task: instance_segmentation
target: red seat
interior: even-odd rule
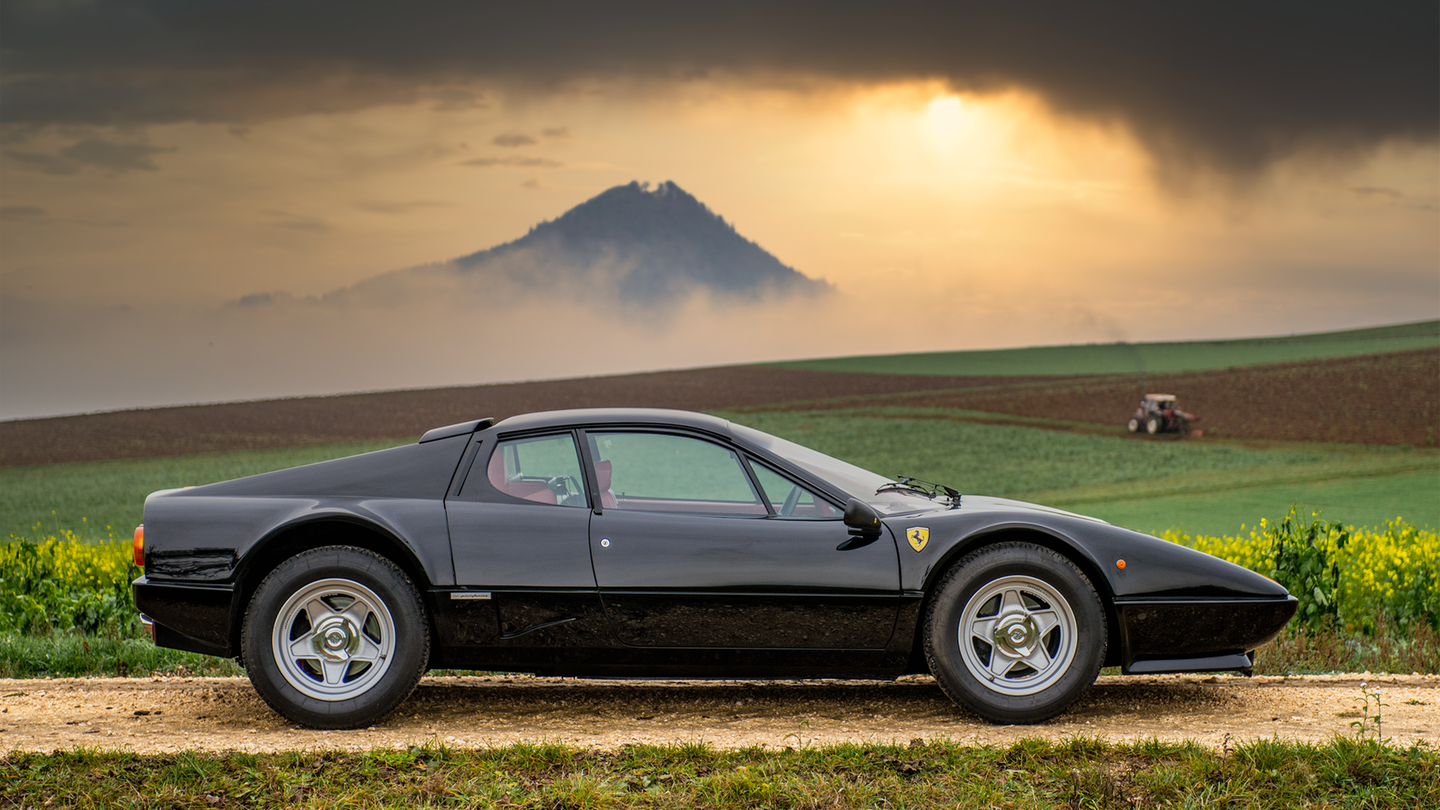
[[[608,460],[601,460],[596,462],[595,469],[597,484],[600,491],[601,508],[618,508],[617,499],[611,490],[612,468],[612,462]]]
[[[548,487],[544,481],[527,480],[507,481],[502,452],[494,452],[491,457],[487,470],[488,480],[494,488],[504,493],[518,498],[541,503],[558,504],[556,493]]]

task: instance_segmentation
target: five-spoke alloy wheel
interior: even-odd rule
[[[341,545],[307,551],[283,562],[263,580],[250,602],[242,630],[242,650],[245,667],[257,691],[277,711],[296,723],[317,728],[350,728],[372,724],[408,697],[428,664],[429,638],[423,608],[413,584],[397,566],[373,552]]]
[[[1052,550],[1025,543],[1002,543],[973,552],[950,569],[938,585],[928,611],[925,629],[925,649],[933,675],[951,699],[991,721],[1005,723],[1037,723],[1059,714],[1080,698],[1096,678],[1106,650],[1106,624],[1103,606],[1088,578],[1070,561]]]

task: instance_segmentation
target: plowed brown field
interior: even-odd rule
[[[1137,377],[1052,378],[1042,383],[1026,382],[981,389],[949,391],[925,396],[877,397],[843,403],[844,408],[861,404],[951,408],[1120,426],[1133,411],[1143,393],[1163,392],[1177,395],[1182,408],[1201,417],[1195,427],[1214,437],[1437,447],[1440,430],[1440,348],[1200,372],[1152,375],[1142,384]]]
[[[343,441],[416,437],[429,428],[484,416],[500,418],[519,413],[560,408],[638,406],[706,410],[808,401],[804,407],[853,407],[872,404],[954,408],[1109,425],[1123,424],[1143,392],[1176,393],[1183,407],[1201,416],[1198,426],[1209,435],[1237,438],[1358,443],[1436,447],[1440,435],[1440,348],[1180,374],[1152,375],[1142,383],[1136,376],[1048,377],[954,377],[885,375],[742,366],[575,379],[132,410],[0,423],[0,467],[281,447]]]

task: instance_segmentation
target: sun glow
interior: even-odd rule
[[[922,119],[925,130],[932,143],[943,152],[949,152],[957,147],[967,127],[967,119],[966,110],[959,96],[937,96],[926,105]]]

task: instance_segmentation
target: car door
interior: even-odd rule
[[[713,439],[680,432],[629,430],[588,430],[584,436],[597,488],[589,538],[595,577],[608,620],[619,642],[638,647],[882,649],[895,626],[899,587],[897,552],[892,539],[857,546],[842,523],[839,508],[771,469],[755,466],[737,449]],[[769,484],[760,485],[759,475],[768,476]]]

